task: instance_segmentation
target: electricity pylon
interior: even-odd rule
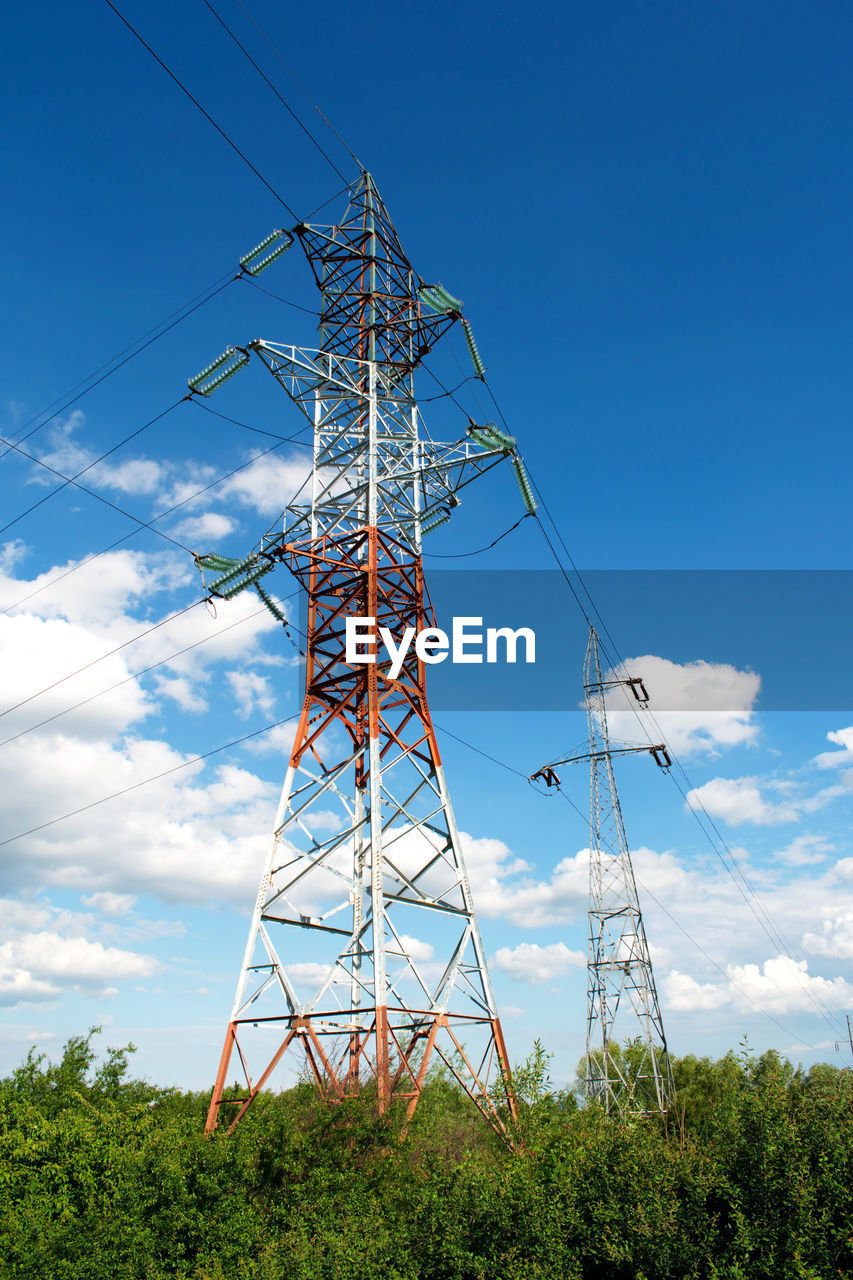
[[[606,715],[606,691],[623,685],[643,708],[649,697],[640,677],[602,679],[596,631],[591,627],[584,667],[584,684],[589,750],[551,763],[533,776],[549,786],[560,786],[555,768],[588,759],[590,768],[587,1028],[584,1088],[587,1098],[599,1101],[609,1113],[663,1113],[673,1101],[673,1083],[664,1030],[612,762],[613,756],[648,751],[662,769],[672,764],[666,746],[611,746]],[[632,1042],[625,1053],[620,1044],[623,1039]]]
[[[511,458],[526,505],[536,506],[514,440],[492,424],[469,427],[466,438],[447,445],[424,438],[412,373],[437,340],[457,321],[463,325],[476,374],[485,372],[459,302],[440,285],[424,285],[411,268],[372,179],[366,172],[353,188],[344,218],[334,226],[304,225],[270,237],[242,262],[251,275],[299,239],[322,295],[319,351],[260,340],[229,350],[189,384],[203,396],[256,354],[314,427],[313,465],[306,497],[286,508],[284,528],[267,534],[253,554],[239,562],[211,554],[196,559],[219,575],[208,590],[228,599],[283,562],[307,592],[306,692],[255,907],[206,1126],[215,1128],[234,1049],[247,1082],[231,1127],[241,1118],[285,1054],[300,1050],[321,1093],[332,1102],[374,1087],[380,1112],[399,1099],[412,1115],[431,1064],[438,1057],[492,1123],[503,1127],[493,1087],[503,1075],[509,1110],[514,1113],[506,1052],[462,850],[427,702],[424,659],[413,645],[395,679],[381,650],[366,664],[346,661],[346,620],[353,615],[389,629],[395,639],[434,625],[422,567],[421,537],[449,518],[460,488],[505,458]],[[255,1044],[255,1070],[247,1045]]]

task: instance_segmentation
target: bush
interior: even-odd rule
[[[494,1134],[464,1094],[440,1073],[430,1080],[411,1124],[393,1109],[380,1119],[369,1096],[328,1110],[308,1085],[260,1096],[233,1136],[201,1133],[207,1096],[158,1090],[128,1077],[132,1046],[112,1050],[97,1064],[92,1034],[70,1040],[58,1064],[33,1051],[0,1089],[0,1276],[59,1280],[132,1280],[191,1277],[201,1280],[461,1280],[663,1280],[674,1278],[812,1280],[853,1275],[853,1074],[823,1064],[801,1072],[776,1055],[728,1054],[717,1062],[688,1056],[673,1063],[678,1102],[667,1118],[612,1118],[553,1090],[542,1045],[515,1072],[519,1116],[509,1147]]]

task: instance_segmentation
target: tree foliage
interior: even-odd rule
[[[159,1280],[163,1277],[227,1280],[593,1280],[666,1280],[670,1277],[722,1280],[822,1280],[853,1275],[853,1073],[822,1064],[804,1073],[774,1053],[674,1060],[677,1104],[665,1119],[615,1119],[553,1090],[542,1045],[515,1072],[520,1111],[511,1148],[500,1141],[446,1075],[431,1077],[411,1125],[395,1112],[379,1118],[370,1096],[329,1110],[306,1083],[278,1095],[262,1094],[233,1136],[201,1134],[207,1095],[158,1090],[129,1076],[130,1047],[109,1050],[99,1064],[92,1034],[70,1040],[57,1064],[33,1051],[0,1089],[0,1276],[84,1280]]]

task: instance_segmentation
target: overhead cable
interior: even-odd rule
[[[152,426],[164,418],[182,403],[191,398],[187,395],[181,398],[126,436],[120,441],[70,477],[67,477],[54,489],[13,518],[0,528],[1,535],[70,485],[75,485],[77,480]]]
[[[348,153],[361,173],[365,170],[358,158],[292,70],[270,39],[248,11],[241,0],[236,0],[240,8],[261,36],[318,113],[323,121]]]
[[[298,216],[281,195],[202,105],[176,75],[159,56],[114,4],[109,0],[104,1],[195,106],[274,197],[287,211],[294,220],[298,222]]]
[[[68,820],[103,804],[118,798],[171,775],[257,737],[298,718],[298,712],[195,756],[171,768],[114,792],[20,833],[0,841],[0,847],[7,845]]]
[[[207,0],[202,0],[206,6],[271,90],[282,105],[320,153],[341,179],[346,183],[347,179],[316,138],[306,126],[235,34],[211,3]]]

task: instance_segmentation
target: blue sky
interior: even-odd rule
[[[578,566],[598,570],[842,570],[849,566],[851,215],[850,10],[844,5],[529,5],[326,5],[323,17],[257,0],[250,9],[377,180],[416,269],[464,299],[495,393]],[[795,958],[782,959],[672,784],[644,760],[626,761],[619,776],[669,1038],[676,1052],[719,1053],[741,1040],[837,1062],[838,1013],[853,1008],[853,851],[850,846],[853,714],[843,662],[850,625],[847,578],[777,577],[772,610],[757,615],[742,584],[719,596],[697,574],[681,599],[633,574],[589,579],[621,653],[637,660],[694,784]],[[138,336],[235,269],[238,257],[289,216],[102,2],[72,8],[49,3],[7,15],[0,93],[4,174],[1,435],[9,436]],[[1,1070],[15,1065],[33,1039],[52,1052],[66,1035],[104,1021],[110,1043],[137,1042],[140,1070],[157,1080],[204,1087],[212,1078],[285,758],[286,727],[1,848],[5,924],[0,941]],[[294,651],[244,597],[209,617],[202,606],[135,638],[200,595],[187,553],[70,488],[6,529],[0,590],[3,710],[60,680],[61,684],[1,717],[5,840],[295,712],[300,695]],[[585,828],[578,815],[446,736],[442,745],[513,1058],[542,1036],[564,1083],[584,1046]],[[294,443],[252,460],[275,441],[183,404],[87,474],[85,484],[145,521],[239,466],[244,469],[159,522],[178,543],[239,554],[276,518],[302,472],[304,452]],[[188,378],[228,344],[259,336],[312,345],[312,318],[238,281],[41,429],[24,447],[64,472],[79,470],[181,397]],[[126,2],[122,10],[301,217],[343,186],[200,2]],[[583,626],[567,594],[553,613],[566,621],[564,659],[554,669],[556,710],[438,712],[438,723],[526,774],[578,740]],[[446,554],[483,546],[522,513],[510,472],[482,479],[428,549]],[[291,437],[302,424],[261,368],[224,387],[210,407],[261,430]],[[232,0],[220,10],[349,179],[353,165]],[[490,552],[459,564],[468,569],[552,570],[553,560],[532,520]],[[0,460],[4,525],[48,493],[43,469],[14,454]],[[307,266],[292,252],[260,282],[299,307],[315,302]],[[433,435],[455,439],[465,421],[441,400],[424,408]],[[434,366],[442,379],[458,381],[461,341]],[[48,581],[131,532],[133,537],[49,587]],[[69,681],[64,676],[128,640],[133,643]],[[583,810],[587,783],[580,771],[565,786]]]

